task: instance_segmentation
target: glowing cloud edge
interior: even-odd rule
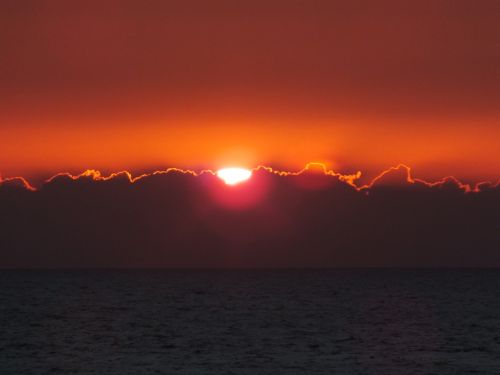
[[[430,187],[436,187],[444,184],[448,182],[453,182],[462,190],[467,193],[472,192],[481,192],[481,187],[488,186],[494,188],[500,188],[500,180],[495,183],[488,181],[480,181],[473,185],[463,183],[454,176],[446,176],[439,180],[430,182],[425,180],[413,177],[411,167],[405,164],[401,164],[388,168],[372,179],[369,183],[362,185],[355,184],[361,177],[361,171],[351,174],[342,174],[326,168],[326,164],[319,162],[308,162],[303,169],[296,171],[286,171],[275,169],[271,167],[260,165],[251,169],[244,169],[250,173],[249,178],[254,172],[263,171],[279,176],[298,176],[312,169],[318,170],[325,175],[336,177],[358,191],[368,190],[372,188],[388,174],[392,172],[402,170],[406,175],[406,182],[411,185],[418,183]],[[219,177],[218,172],[227,168],[222,168],[216,171],[208,169],[197,171],[172,167],[164,170],[159,170],[149,173],[142,174],[135,177],[128,171],[114,172],[107,176],[103,176],[100,171],[92,169],[86,170],[80,174],[74,175],[68,172],[60,172],[45,180],[44,183],[49,183],[60,177],[65,177],[73,180],[77,180],[81,178],[90,178],[94,181],[106,181],[120,177],[125,177],[130,183],[134,183],[146,177],[171,173],[179,173],[191,175],[196,177],[207,174]],[[34,192],[38,190],[35,186],[31,185],[29,181],[21,176],[2,178],[0,174],[0,187],[5,184],[12,183],[18,183],[28,190]]]

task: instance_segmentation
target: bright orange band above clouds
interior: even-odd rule
[[[218,168],[228,165],[269,165],[295,171],[311,160],[323,162],[334,170],[349,174],[361,169],[368,180],[390,166],[405,162],[421,177],[432,181],[451,174],[470,183],[500,177],[500,62],[497,1],[379,1],[295,0],[235,1],[178,0],[143,2],[96,1],[40,1],[3,1],[0,5],[0,173],[4,176],[20,175],[35,179],[65,170],[77,173],[84,169],[144,171],[167,168],[172,165],[188,169]]]

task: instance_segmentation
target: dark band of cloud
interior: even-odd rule
[[[327,170],[321,164],[310,164],[304,170],[296,172],[277,171],[266,167],[257,167],[249,181],[233,187],[227,186],[210,171],[197,172],[174,169],[134,177],[126,171],[103,177],[98,171],[88,171],[76,176],[64,173],[56,175],[37,188],[21,177],[2,179],[0,185],[0,267],[254,267],[415,266],[500,266],[500,184],[481,182],[472,187],[451,177],[430,183],[412,176],[410,167],[403,165],[388,169],[366,185],[355,185],[361,174],[344,175]]]

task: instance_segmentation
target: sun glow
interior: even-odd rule
[[[252,175],[252,171],[247,169],[234,167],[226,168],[220,169],[216,172],[217,176],[221,179],[228,185],[235,185],[245,181],[249,179]]]

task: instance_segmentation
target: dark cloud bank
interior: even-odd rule
[[[5,181],[0,184],[0,267],[218,267],[291,266],[300,267],[371,266],[500,266],[500,187],[483,184],[477,192],[465,192],[457,182],[451,179],[433,186],[420,182],[408,183],[403,170],[395,170],[377,181],[372,187],[359,191],[336,177],[308,173],[298,176],[279,176],[262,170],[255,173],[251,181],[236,187],[228,187],[211,174],[196,176],[175,172],[150,176],[131,183],[125,174],[106,181],[95,181],[89,176],[74,180],[66,176],[57,177],[36,191],[30,191],[17,181]]]

